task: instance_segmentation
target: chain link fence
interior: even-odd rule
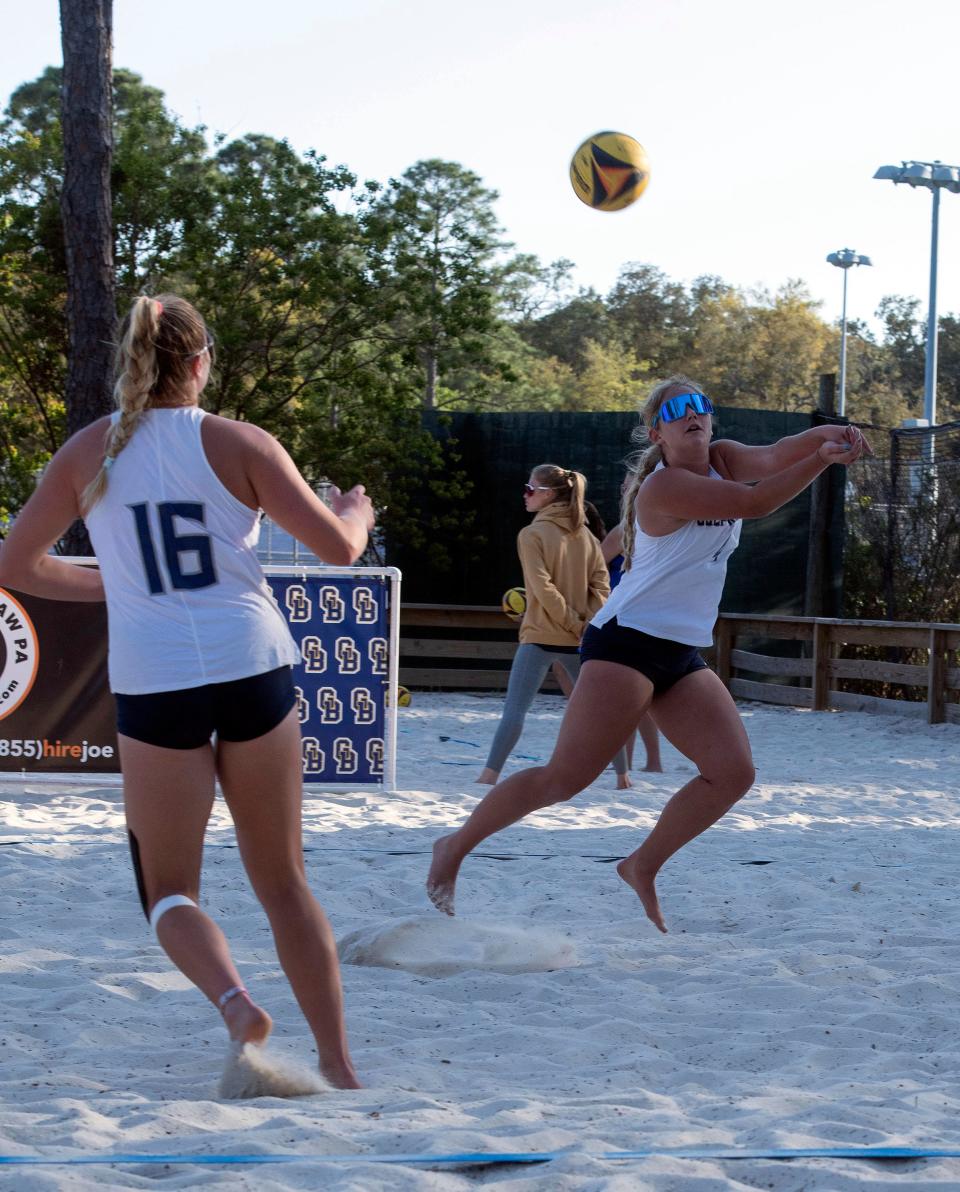
[[[931,428],[866,428],[877,454],[848,470],[846,498],[846,543],[844,567],[844,615],[849,618],[960,624],[960,421]],[[899,699],[922,700],[922,691],[895,683],[845,681],[838,684],[842,689]],[[927,664],[927,650],[902,648],[862,649],[843,654],[922,666]],[[955,651],[947,660],[948,667],[960,665]]]
[[[936,427],[869,431],[877,454],[849,471],[847,485],[847,545],[845,565],[846,616],[907,621],[960,622],[960,421]]]

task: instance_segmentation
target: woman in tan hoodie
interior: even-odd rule
[[[610,594],[609,575],[596,538],[587,527],[584,509],[585,476],[550,463],[535,467],[523,489],[526,511],[535,515],[531,524],[519,531],[518,545],[527,603],[519,633],[520,645],[512,663],[504,711],[478,783],[495,785],[505,762],[519,739],[525,716],[553,661],[561,663],[574,683],[579,673],[579,643],[586,626]],[[614,759],[619,789],[630,787],[625,752],[622,748]]]

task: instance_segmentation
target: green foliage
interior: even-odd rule
[[[257,422],[280,437],[309,478],[368,485],[390,536],[448,563],[469,547],[469,489],[452,444],[441,448],[421,427],[421,410],[630,410],[655,379],[679,370],[696,377],[721,404],[804,411],[817,405],[820,374],[837,369],[840,329],[827,324],[800,282],[788,282],[774,293],[746,292],[708,275],[682,285],[648,262],[627,262],[608,294],[571,290],[571,261],[541,262],[530,253],[511,254],[495,214],[496,195],[466,166],[437,159],[416,162],[396,180],[360,183],[345,166],[330,167],[319,152],[296,153],[285,140],[253,134],[231,141],[185,125],[167,110],[162,93],[128,70],[114,72],[115,149],[112,174],[118,300],[122,310],[136,293],[172,289],[194,299],[216,333],[219,364],[207,400],[214,411]],[[65,263],[59,206],[62,171],[59,68],[49,68],[14,93],[0,125],[0,519],[14,514],[29,493],[35,474],[65,435]],[[887,427],[921,413],[925,332],[916,300],[890,296],[881,304],[882,338],[853,322],[848,327],[847,410],[854,418]],[[941,318],[939,408],[941,420],[960,417],[960,317]],[[427,484],[442,493],[444,514],[427,524],[417,496]],[[865,563],[864,608],[878,589]]]
[[[938,365],[938,383],[937,388],[938,422],[960,421],[960,315],[947,315],[939,318]]]
[[[585,343],[590,342],[605,344],[611,342],[615,333],[607,307],[602,297],[592,290],[582,290],[579,294],[562,305],[544,314],[534,321],[527,321],[519,325],[519,330],[528,343],[544,355],[553,357],[578,373],[585,365]]]
[[[219,352],[217,379],[207,392],[212,410],[259,423],[280,437],[309,477],[328,476],[344,487],[362,480],[382,509],[388,533],[421,543],[440,558],[452,524],[424,525],[410,492],[433,476],[452,487],[448,518],[460,534],[469,533],[469,517],[461,508],[468,485],[457,473],[454,448],[442,450],[420,429],[420,376],[410,360],[417,337],[411,334],[409,276],[397,277],[383,263],[410,251],[399,224],[374,209],[377,185],[360,186],[345,167],[330,169],[316,152],[299,156],[286,142],[259,135],[209,147],[204,128],[187,129],[167,111],[161,93],[127,70],[114,74],[115,151],[113,165],[115,254],[121,311],[136,293],[172,289],[194,300],[216,333]],[[59,115],[60,71],[52,68],[14,93],[0,135],[0,518],[15,513],[32,488],[35,474],[63,438],[65,422],[62,398],[66,353],[63,312],[66,280],[59,207],[62,167]],[[454,280],[469,276],[470,255],[479,242],[455,226],[448,233],[464,243],[450,263]],[[473,327],[457,295],[456,318],[447,320],[445,351],[452,356],[458,327]],[[338,210],[338,198],[350,196],[352,210]],[[451,186],[457,184],[456,170],[440,172]],[[491,226],[480,210],[479,227]]]
[[[833,370],[833,346],[830,331],[817,314],[817,306],[799,282],[788,282],[774,296],[762,291],[749,295],[731,289],[704,298],[697,307],[691,372],[721,403],[789,411],[808,409],[816,405],[820,373]]]
[[[686,358],[692,347],[690,299],[682,286],[669,280],[661,270],[649,264],[633,262],[624,266],[605,301],[616,339],[637,359],[647,360],[654,375],[663,375],[682,370],[673,363]]]
[[[376,275],[393,298],[392,325],[410,363],[422,369],[424,407],[438,406],[438,387],[449,372],[489,364],[484,352],[485,338],[496,323],[500,273],[494,256],[505,247],[493,210],[496,193],[485,188],[477,175],[456,163],[434,159],[417,162],[387,188],[374,204],[367,225],[379,247],[375,262]]]
[[[49,68],[39,79],[16,90],[0,126],[0,453],[0,516],[9,517],[30,493],[34,476],[61,442],[66,422],[62,397],[66,358],[65,299],[65,255],[59,207],[62,152],[59,122],[47,119],[48,97],[59,93],[59,72]]]

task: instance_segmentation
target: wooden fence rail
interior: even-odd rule
[[[960,625],[722,614],[716,628],[717,672],[735,696],[824,710],[834,708],[922,715],[931,723],[960,723],[960,666],[956,665],[960,642]],[[832,681],[844,678],[921,688],[926,699],[894,699],[838,689]],[[745,638],[810,642],[810,656],[785,658],[736,648],[737,640]],[[838,657],[839,648],[861,645],[887,651],[909,650],[926,652],[926,662],[922,665],[879,659]],[[810,681],[799,685],[756,681],[737,676],[736,671]]]
[[[488,690],[506,690],[510,663],[517,648],[517,625],[497,606],[405,604],[401,607],[400,630],[400,683],[409,688],[434,688]],[[560,691],[549,674],[542,690]],[[483,662],[500,662],[498,667],[482,667]]]
[[[716,625],[714,649],[703,652],[734,696],[819,710],[831,708],[924,715],[930,723],[960,723],[960,625],[948,624],[865,621],[744,614],[721,614]],[[407,604],[401,608],[400,682],[407,687],[488,690],[506,689],[510,661],[517,648],[516,625],[497,606],[463,606]],[[902,685],[922,689],[925,699],[895,699],[836,688],[833,681],[854,680]],[[891,652],[905,650],[927,652],[925,665],[872,658],[838,657],[838,650],[860,646]],[[783,641],[802,644],[800,657],[785,657],[756,648],[738,648],[738,642],[764,646]],[[551,677],[543,689],[558,690]],[[764,678],[745,679],[737,671]]]

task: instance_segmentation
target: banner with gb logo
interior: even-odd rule
[[[388,791],[395,789],[397,692],[399,651],[400,575],[396,568],[343,568],[291,565],[264,567],[273,595],[300,649],[301,661],[293,670],[301,728],[304,783],[311,785],[372,785]],[[0,771],[39,774],[119,773],[114,702],[108,687],[106,610],[103,604],[50,601],[0,589]],[[91,566],[95,559],[69,560]]]
[[[294,670],[302,737],[304,781],[309,784],[377,784],[391,791],[395,786],[400,573],[394,568],[298,568],[294,576],[288,566],[264,568],[276,601],[301,651],[301,665]]]

